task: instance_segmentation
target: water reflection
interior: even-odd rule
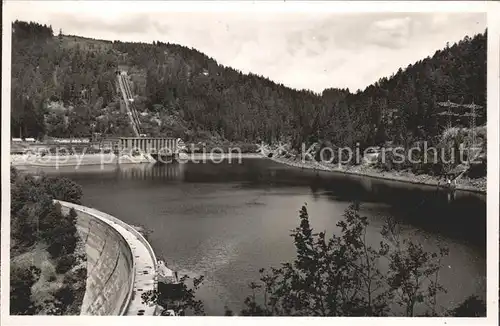
[[[163,164],[141,165],[129,166],[123,165],[119,166],[116,170],[116,175],[120,178],[124,178],[134,180],[151,180],[174,181],[183,181],[185,177],[185,165],[183,164],[171,163],[173,164]]]
[[[67,167],[51,168],[47,167],[23,168],[20,170],[28,173],[54,175],[60,175],[69,177],[75,180],[80,180],[97,176],[102,180],[111,179],[138,180],[136,181],[145,180],[177,181],[182,182],[185,178],[185,164],[171,163],[173,164],[133,164],[111,165],[92,165],[76,167]]]
[[[336,173],[322,172],[318,174],[312,171],[295,169],[278,168],[275,181],[281,183],[297,186],[303,184],[308,185],[315,200],[325,196],[332,202],[347,202],[358,201],[364,203],[385,203],[389,205],[393,215],[398,216],[398,219],[432,232],[438,232],[456,238],[467,240],[484,248],[486,237],[486,214],[485,195],[481,194],[462,191],[456,191],[452,194],[445,190],[436,187],[388,180]]]
[[[373,185],[372,178],[362,178],[360,182],[361,186],[362,186],[364,191],[369,192],[373,192],[377,188],[373,189]]]
[[[411,224],[433,232],[438,232],[462,239],[468,239],[483,246],[486,238],[486,214],[485,195],[458,191],[452,197],[448,192],[435,187],[336,173],[296,169],[266,160],[258,159],[244,159],[241,164],[225,162],[218,164],[211,162],[202,163],[143,164],[103,166],[83,166],[76,170],[72,168],[61,168],[52,172],[68,176],[81,183],[95,182],[103,186],[119,182],[122,189],[155,188],[171,183],[196,184],[213,184],[211,192],[215,194],[218,185],[229,184],[236,190],[285,190],[290,194],[308,189],[314,201],[326,198],[329,202],[346,203],[357,201],[364,203],[383,203],[390,206],[393,214],[401,220],[405,220]],[[194,200],[189,206],[198,204]]]

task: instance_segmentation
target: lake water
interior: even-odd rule
[[[244,159],[242,164],[226,161],[222,163],[119,166],[67,168],[59,169],[57,173],[71,178],[83,186],[84,192],[83,204],[102,210],[134,225],[141,225],[153,231],[149,239],[157,255],[165,259],[171,268],[192,276],[205,275],[205,280],[197,295],[204,303],[207,315],[222,315],[226,305],[236,311],[241,310],[243,300],[249,293],[248,282],[258,280],[260,268],[274,266],[293,259],[295,253],[290,231],[298,225],[298,211],[306,202],[312,226],[317,231],[337,232],[335,225],[351,202],[355,200],[362,202],[361,213],[369,218],[368,242],[376,247],[381,239],[380,230],[387,216],[395,217],[401,224],[403,236],[420,243],[428,250],[435,250],[439,244],[448,247],[450,252],[444,263],[445,267],[439,275],[447,293],[439,297],[442,306],[451,307],[473,293],[485,299],[486,279],[486,201],[484,195],[457,192],[454,200],[435,188],[367,178],[292,168],[264,159]]]

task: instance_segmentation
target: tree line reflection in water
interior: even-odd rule
[[[434,187],[349,175],[292,168],[262,159],[246,159],[240,164],[230,164],[226,162],[218,164],[208,162],[204,164],[186,163],[122,165],[116,166],[87,166],[77,169],[60,169],[54,173],[65,175],[84,184],[95,177],[101,183],[111,179],[129,181],[147,186],[158,186],[162,183],[231,183],[243,188],[270,189],[287,188],[291,190],[295,188],[309,188],[314,199],[325,197],[334,201],[349,202],[358,201],[362,203],[384,203],[389,205],[401,219],[406,219],[412,224],[434,231],[439,231],[462,238],[468,238],[483,246],[485,240],[486,220],[485,195],[458,191],[451,200],[447,192]],[[136,185],[124,183],[121,187],[136,187]]]
[[[153,180],[180,181],[184,181],[184,176],[185,170],[183,164],[152,164],[154,165],[121,166],[117,167],[114,174],[120,177],[133,180]]]

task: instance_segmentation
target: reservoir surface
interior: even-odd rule
[[[249,282],[258,280],[260,268],[275,267],[294,258],[295,250],[290,231],[299,225],[299,211],[303,204],[307,204],[311,225],[317,231],[325,231],[329,234],[338,233],[336,225],[349,205],[355,200],[361,203],[361,214],[367,216],[369,222],[367,240],[375,248],[381,239],[380,231],[387,217],[393,217],[400,223],[403,237],[422,244],[426,250],[437,250],[438,246],[448,247],[449,251],[439,277],[447,292],[439,297],[440,304],[450,308],[471,294],[485,298],[486,280],[486,195],[463,192],[457,192],[454,197],[433,187],[355,176],[293,168],[264,159],[254,158],[240,162],[225,160],[221,163],[193,163],[160,165],[85,166],[76,168],[43,169],[48,174],[54,173],[68,177],[82,185],[84,193],[83,204],[115,216],[130,224],[143,226],[151,232],[149,239],[157,255],[165,260],[170,268],[191,276],[205,275],[205,281],[196,296],[204,302],[206,315],[223,315],[225,305],[237,312],[242,308],[245,297],[250,294]]]

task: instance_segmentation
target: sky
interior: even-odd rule
[[[146,42],[157,40],[195,48],[213,58],[220,64],[232,67],[246,73],[251,72],[296,89],[308,89],[318,93],[327,88],[348,88],[352,91],[362,89],[383,77],[388,77],[397,70],[433,54],[436,50],[444,48],[447,42],[452,44],[466,37],[485,32],[487,19],[485,13],[397,13],[383,12],[353,13],[339,13],[328,11],[301,12],[293,11],[278,12],[274,11],[224,12],[209,10],[194,12],[168,12],[165,6],[158,8],[144,4],[134,12],[126,12],[115,8],[74,2],[51,5],[45,2],[12,1],[10,5],[10,19],[29,20],[51,25],[56,35],[61,28],[63,33],[101,39]]]

